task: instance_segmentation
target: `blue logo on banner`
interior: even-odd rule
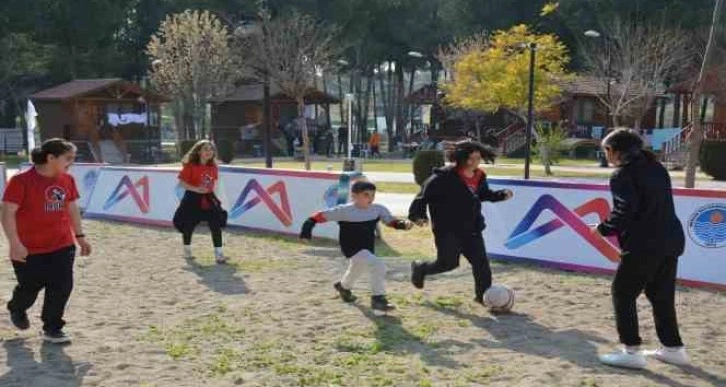
[[[692,240],[697,244],[703,247],[710,248],[720,248],[726,246],[726,205],[720,204],[712,204],[699,208],[691,217],[688,226],[689,234]]]
[[[98,178],[98,171],[94,169],[89,169],[91,170],[87,171],[83,178],[83,186],[86,192],[89,193],[92,191],[95,186],[96,182]]]

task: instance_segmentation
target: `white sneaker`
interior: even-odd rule
[[[600,362],[609,366],[634,369],[644,369],[647,365],[647,361],[641,352],[630,353],[625,349],[621,349],[623,350],[599,356]]]
[[[661,347],[656,350],[652,350],[644,351],[643,355],[647,357],[652,357],[663,362],[679,366],[686,366],[690,364],[688,356],[686,352],[685,347]]]
[[[229,259],[226,256],[222,255],[216,255],[215,259],[217,264],[225,264],[227,263]]]

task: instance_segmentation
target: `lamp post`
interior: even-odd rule
[[[524,178],[529,180],[530,174],[531,150],[531,145],[533,133],[534,107],[533,105],[534,101],[534,81],[535,59],[537,47],[537,43],[530,43],[526,45],[530,52],[529,79],[528,102],[528,113],[526,133],[525,154],[525,165]]]
[[[611,48],[607,41],[608,37],[595,30],[588,30],[583,34],[587,37],[595,39],[603,38],[605,41],[607,62],[606,67],[606,96],[607,100],[606,107],[606,127],[603,133],[602,132],[603,138],[607,133],[608,129],[612,126],[611,107],[611,69],[612,63],[611,52]],[[608,167],[608,162],[603,152],[600,152],[600,167],[604,168]]]
[[[351,93],[346,94],[346,98],[348,102],[348,114],[347,137],[347,158],[350,159],[352,158],[352,105],[354,97],[355,96]]]

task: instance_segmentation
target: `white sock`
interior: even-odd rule
[[[224,255],[223,252],[223,248],[221,247],[216,247],[214,248],[215,254],[215,256],[220,257]]]
[[[185,254],[190,255],[192,254],[192,249],[191,245],[184,245],[184,250]]]

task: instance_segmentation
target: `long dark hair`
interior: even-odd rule
[[[77,151],[76,146],[72,143],[63,139],[57,138],[52,138],[42,143],[41,147],[33,149],[31,152],[31,160],[34,165],[45,165],[49,156],[59,157],[64,154]]]
[[[448,161],[455,163],[457,167],[459,167],[465,164],[472,153],[479,152],[483,160],[494,160],[497,154],[490,148],[477,141],[465,140],[456,143],[453,150],[448,155]]]
[[[616,129],[605,137],[602,141],[602,148],[609,148],[613,151],[619,153],[622,161],[625,162],[632,160],[637,157],[642,155],[649,161],[656,161],[657,157],[654,153],[648,150],[644,149],[644,142],[640,135],[629,129]]]
[[[201,140],[196,143],[191,148],[182,159],[182,164],[190,164],[201,165],[201,150],[204,145],[209,145],[214,152],[214,156],[208,161],[207,165],[216,165],[216,149],[215,144],[208,140]]]

